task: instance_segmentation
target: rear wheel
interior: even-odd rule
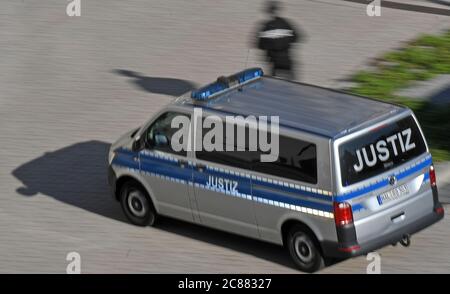
[[[287,246],[290,254],[297,267],[302,271],[311,273],[318,270],[324,266],[324,260],[315,238],[301,226],[295,224],[290,230],[287,237]]]
[[[120,191],[121,206],[126,216],[130,221],[132,223],[139,226],[148,226],[146,225],[154,226],[157,216],[156,210],[155,210],[150,198],[144,188],[140,185],[135,182],[131,181],[125,183],[122,187]]]

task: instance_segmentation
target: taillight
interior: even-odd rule
[[[351,252],[360,250],[361,247],[358,245],[352,245],[354,246],[346,247],[342,247],[338,248],[339,251],[346,252]]]
[[[431,187],[435,187],[436,185],[436,178],[435,169],[433,165],[431,165],[429,171],[430,183]]]
[[[336,226],[343,226],[349,224],[353,222],[352,208],[350,204],[346,202],[334,202],[333,207],[334,205],[334,215]]]
[[[438,214],[444,214],[444,209],[442,206],[440,207],[435,208],[435,212]]]

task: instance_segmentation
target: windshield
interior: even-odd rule
[[[412,115],[400,120],[380,127],[368,133],[343,143],[339,147],[339,152],[342,184],[344,187],[377,175],[394,168],[420,155],[426,151],[426,146],[424,140],[416,123]]]

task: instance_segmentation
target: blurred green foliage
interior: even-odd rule
[[[402,49],[387,53],[377,60],[374,69],[358,72],[351,79],[356,85],[348,91],[361,95],[392,102],[410,107],[416,115],[423,129],[435,161],[450,160],[450,105],[434,105],[427,101],[419,101],[406,97],[401,97],[394,94],[399,90],[409,86],[416,81],[428,80],[440,74],[450,74],[450,30],[440,35],[424,35],[411,42]]]

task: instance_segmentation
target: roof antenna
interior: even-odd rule
[[[245,64],[245,68],[243,69],[247,69],[248,65],[249,54],[250,52],[250,48],[248,48],[247,53]],[[241,85],[238,89],[238,91],[241,91],[239,92],[243,91],[242,87]]]
[[[250,48],[248,48],[246,60],[245,65],[245,69],[247,69],[249,56]]]

